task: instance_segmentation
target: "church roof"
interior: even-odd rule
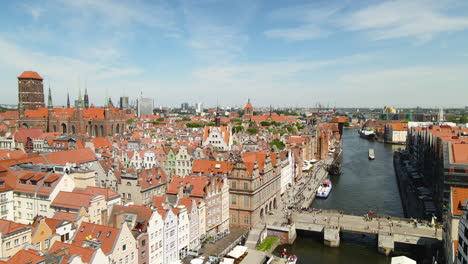
[[[16,78],[21,79],[32,79],[43,80],[43,79],[37,72],[29,71],[24,71],[21,75]]]

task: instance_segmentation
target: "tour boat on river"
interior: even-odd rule
[[[368,154],[369,160],[373,160],[375,159],[375,155],[374,150],[373,148],[370,148],[368,152]]]
[[[324,179],[320,184],[317,190],[316,197],[321,198],[327,198],[329,195],[332,189],[332,184],[331,180],[327,179]]]

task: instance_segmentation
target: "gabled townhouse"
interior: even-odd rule
[[[179,205],[171,210],[177,215],[178,223],[178,228],[177,235],[178,243],[177,241],[178,249],[179,259],[183,259],[187,256],[189,248],[190,236],[189,238],[190,230],[190,222],[188,217],[187,210],[184,205]]]
[[[235,162],[234,167],[228,177],[230,185],[230,204],[231,226],[246,227],[251,227],[260,222],[262,218],[266,217],[266,214],[278,206],[280,200],[281,184],[281,169],[279,168],[280,162],[278,155],[267,151],[259,152],[246,152],[242,154],[242,157]]]
[[[113,207],[109,225],[120,228],[122,224],[126,224],[130,229],[138,244],[138,263],[142,264],[146,263],[163,264],[163,230],[164,226],[162,218],[155,207],[151,208],[146,206],[138,206],[134,205],[124,206],[117,205]]]
[[[118,228],[96,224],[83,222],[78,228],[72,241],[72,245],[75,245],[96,250],[100,248],[108,259],[109,263],[125,263],[134,264],[138,263],[138,254],[137,243],[127,225],[123,225],[120,229]]]
[[[211,145],[220,151],[228,151],[230,150],[233,143],[233,140],[231,134],[231,127],[229,126],[205,126],[205,127],[202,146],[204,147],[210,145]]]
[[[75,186],[74,181],[66,174],[58,174],[41,172],[25,171],[13,171],[13,169],[8,176],[15,185],[14,189],[15,219],[16,222],[27,224],[32,223],[34,217],[39,216],[53,217],[54,212],[50,207],[51,203],[61,191],[71,191]]]
[[[0,258],[10,258],[19,251],[25,246],[31,242],[31,226],[26,225],[7,220],[0,219],[0,247],[1,245],[0,254]]]
[[[110,189],[117,192],[117,186],[120,179],[120,170],[123,169],[124,165],[120,163],[118,159],[114,158],[115,159],[104,159],[100,160],[92,165],[90,169],[94,171],[95,186],[103,188]]]
[[[109,189],[89,186],[85,188],[76,188],[72,191],[75,193],[79,193],[97,195],[104,195],[106,207],[106,210],[101,211],[103,222],[104,223],[108,222],[108,218],[113,206],[116,205],[120,205],[122,202],[119,193],[113,191]]]
[[[156,154],[154,150],[147,150],[144,152],[143,161],[143,168],[148,169],[156,167],[158,165],[158,161],[156,157]]]
[[[174,212],[172,207],[170,207],[166,201],[166,198],[162,196],[153,196],[153,205],[158,208],[158,212],[161,216],[163,220],[164,225],[163,232],[163,264],[169,264],[174,263],[179,260],[178,231],[178,217]]]
[[[202,199],[198,199],[186,197],[178,199],[178,205],[182,205],[186,208],[189,224],[188,228],[189,232],[189,239],[188,250],[196,250],[200,249],[200,237],[201,231],[199,227],[200,220],[199,217],[199,209],[197,205],[197,200],[202,201]]]
[[[121,172],[121,182],[118,183],[118,191],[121,196],[124,203],[132,203],[136,205],[146,205],[151,203],[152,195],[161,195],[165,193],[166,189],[166,179],[167,181],[166,173],[159,167],[137,171],[130,169]]]
[[[109,259],[105,255],[101,249],[101,248],[96,249],[96,250],[72,244],[56,241],[51,247],[48,251],[47,256],[51,255],[61,259],[68,259],[69,261],[65,263],[73,263],[73,264],[81,262],[87,264],[110,264]]]
[[[37,217],[32,225],[31,243],[35,248],[35,249],[44,253],[47,252],[52,244],[57,241],[65,242],[69,242],[75,231],[71,221],[52,219],[54,218]]]
[[[170,148],[167,150],[166,159],[166,174],[169,175],[174,175],[176,172],[177,167],[176,166],[176,155],[177,149]]]
[[[89,217],[90,223],[101,224],[107,222],[107,215],[102,213],[103,211],[107,212],[107,207],[105,195],[101,194],[80,193],[70,192],[65,192],[61,191],[53,201],[50,206],[54,212],[58,211],[71,212],[78,212],[81,208],[85,209]]]
[[[224,200],[229,201],[229,192],[227,188],[227,177],[207,176],[200,176],[196,176],[174,177],[168,185],[167,195],[170,200],[175,199],[174,197],[181,197],[186,196],[192,198],[204,199],[206,208],[205,211],[206,216],[205,221],[206,236],[217,239],[225,235],[229,230],[229,215],[223,216],[223,212],[228,211],[223,209]]]
[[[192,159],[187,146],[181,146],[176,154],[176,175],[183,176],[184,176],[190,173],[191,171],[193,159]]]
[[[229,232],[230,220],[230,187],[227,176],[232,172],[234,163],[229,161],[198,160],[195,160],[192,169],[192,175],[203,175],[217,180],[220,184],[220,195],[221,199],[220,203],[221,207],[221,226],[217,229],[222,235]],[[213,203],[208,204],[208,200],[205,198],[206,212],[206,220],[208,221],[211,214],[209,211]],[[209,229],[207,227],[206,232],[209,233]],[[210,196],[210,200],[212,199]]]

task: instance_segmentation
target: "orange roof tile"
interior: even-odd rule
[[[24,263],[33,264],[44,263],[45,259],[44,257],[40,255],[39,251],[33,249],[23,250],[25,249],[18,251],[14,256],[9,259],[6,263],[10,264],[15,264]]]
[[[466,143],[453,143],[451,144],[452,148],[452,152],[453,154],[452,159],[453,157],[453,162],[458,163],[468,163],[468,144]]]
[[[452,202],[451,206],[452,212],[455,215],[461,215],[464,211],[460,210],[466,206],[466,202],[468,198],[468,188],[454,187],[452,187],[451,190]]]
[[[0,219],[0,232],[2,235],[6,235],[17,231],[31,229],[31,227],[27,225],[22,224],[7,220],[3,219]]]
[[[24,72],[16,78],[21,79],[32,79],[43,80],[43,79],[37,72],[31,71],[24,71]]]
[[[78,245],[70,244],[58,241],[56,241],[48,251],[48,253],[52,254],[57,251],[63,250],[63,254],[65,254],[69,256],[72,256],[79,255],[84,263],[90,263],[95,252],[93,249],[89,248],[85,248]]]
[[[197,173],[208,174],[212,173],[217,174],[226,174],[231,172],[233,168],[234,164],[234,162],[221,161],[207,160],[194,160],[192,167],[192,173]]]
[[[81,246],[86,239],[86,237],[90,236],[100,241],[101,243],[101,248],[105,255],[109,255],[111,253],[115,243],[116,243],[117,239],[120,229],[112,227],[101,225],[85,222],[83,222],[77,230],[72,244],[75,245]],[[100,234],[99,238],[96,237]]]

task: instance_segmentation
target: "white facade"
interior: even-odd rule
[[[148,226],[147,230],[149,239],[149,246],[148,248],[149,260],[151,264],[161,264],[164,262],[163,253],[163,236],[164,222],[160,214],[159,214],[155,208],[151,217],[148,221]]]
[[[399,130],[395,131],[391,131],[390,136],[390,141],[393,142],[399,142],[403,143],[406,142],[407,136],[407,130]]]
[[[453,263],[460,263],[458,264],[468,263],[468,249],[467,251],[468,245],[468,216],[467,211],[464,211],[459,221],[458,228],[458,252],[453,252],[453,250],[452,249],[450,253],[454,253],[458,256],[451,255],[446,258],[450,260],[451,258],[454,260]],[[452,236],[456,235],[452,232]],[[452,238],[453,240],[457,238]],[[449,263],[451,262],[446,262]]]
[[[294,155],[289,150],[288,154],[288,158],[283,161],[281,172],[281,194],[283,194],[286,190],[289,184],[291,184],[292,185],[294,177],[293,175]]]
[[[171,264],[179,260],[178,247],[178,230],[177,225],[178,227],[178,221],[177,216],[173,213],[172,209],[168,209],[165,216],[163,234],[164,232],[163,241],[163,252],[164,264]]]
[[[189,231],[190,229],[189,236],[189,250],[197,249],[198,248],[200,244],[199,215],[198,208],[194,199],[192,199],[191,202],[190,210],[188,213],[189,223]]]
[[[7,190],[0,192],[0,218],[12,221],[14,221],[14,200],[13,189],[9,189],[11,190]]]
[[[221,220],[222,220],[220,232],[229,232],[230,214],[230,202],[229,185],[228,180],[226,176],[223,176],[222,193],[222,198],[221,196],[222,202],[222,211]]]
[[[188,250],[189,246],[189,239],[190,227],[189,229],[190,224],[188,215],[185,206],[180,206],[178,207],[179,211],[177,216],[178,218],[178,233],[177,231],[178,237],[178,245],[179,259],[184,259],[187,255]]]
[[[137,242],[134,237],[129,228],[127,224],[123,224],[121,228],[118,236],[114,245],[113,250],[108,257],[110,263],[119,263],[138,264],[138,257]]]
[[[209,127],[205,129],[209,129],[208,134],[202,145],[204,147],[210,145],[222,151],[227,151],[231,150],[232,142],[232,137],[230,134],[230,127],[226,127],[225,131],[223,131],[222,127],[217,127],[213,126],[215,127]],[[225,134],[227,133],[228,135]]]
[[[15,189],[14,203],[16,207],[15,210],[15,221],[24,224],[28,224],[32,222],[34,217],[37,215],[46,216],[44,217],[52,218],[55,212],[50,206],[60,191],[71,192],[75,188],[75,184],[73,180],[67,174],[63,174],[57,181],[59,181],[55,186],[55,187],[49,195],[49,196],[38,195],[37,193],[27,193],[17,192]]]
[[[145,170],[146,169],[149,169],[157,166],[157,161],[155,152],[149,150],[144,153],[143,161]]]

